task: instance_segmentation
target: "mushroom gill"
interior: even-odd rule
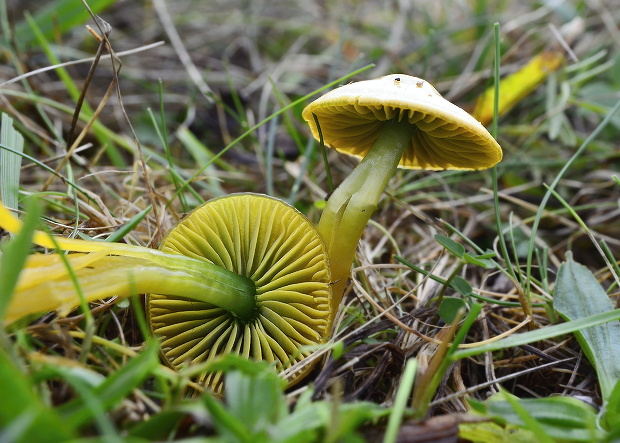
[[[298,211],[282,201],[265,196],[252,194],[239,194],[212,200],[195,210],[169,233],[160,247],[163,252],[181,254],[194,258],[204,260],[250,279],[256,285],[256,310],[251,319],[245,320],[228,311],[207,302],[200,302],[183,297],[149,294],[146,300],[147,315],[153,334],[161,339],[163,356],[168,365],[178,370],[185,365],[211,361],[224,354],[231,353],[258,360],[273,362],[279,371],[289,368],[311,354],[309,347],[325,342],[331,323],[331,279],[325,247],[314,226]],[[219,393],[222,388],[222,373],[205,373],[198,380]],[[289,380],[294,384],[310,367],[295,372]]]

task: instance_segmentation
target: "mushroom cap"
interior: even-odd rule
[[[254,320],[244,323],[228,311],[208,303],[199,302],[180,297],[151,294],[146,299],[147,316],[154,335],[160,338],[163,357],[169,366],[179,369],[188,363],[202,363],[228,353],[275,363],[278,370],[287,369],[302,360],[312,352],[302,348],[325,342],[329,331],[331,308],[331,277],[324,243],[312,223],[296,209],[280,200],[258,194],[235,194],[209,201],[192,212],[167,235],[160,248],[164,252],[180,254],[207,261],[249,278],[255,283],[258,309]],[[197,380],[218,393],[222,390],[221,373],[206,373]],[[293,382],[302,377],[308,370],[303,368],[289,377]]]
[[[422,79],[402,74],[393,74],[376,79],[348,84],[327,93],[307,106],[302,115],[309,125],[314,137],[319,140],[319,132],[313,114],[317,116],[325,144],[337,151],[361,158],[365,156],[378,138],[383,122],[394,118],[405,119],[419,128],[413,135],[398,166],[402,168],[436,170],[450,169],[461,170],[474,170],[492,167],[502,159],[502,151],[500,146],[479,121],[462,109],[442,97],[431,84]]]

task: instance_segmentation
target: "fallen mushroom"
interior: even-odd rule
[[[474,170],[492,167],[502,159],[502,149],[482,125],[464,110],[446,100],[427,81],[407,75],[395,74],[376,79],[349,84],[329,92],[307,106],[302,113],[316,139],[320,140],[319,129],[313,116],[317,117],[325,145],[343,153],[363,158],[357,167],[336,189],[329,198],[318,225],[318,230],[326,243],[334,282],[334,309],[338,308],[345,289],[357,245],[368,221],[377,208],[380,197],[397,167],[415,169],[440,170],[448,169],[463,170]]]
[[[325,342],[330,328],[331,279],[324,245],[314,226],[298,211],[280,200],[253,194],[238,194],[213,200],[198,208],[170,232],[159,251],[131,245],[67,239],[36,232],[33,241],[41,246],[88,253],[71,254],[67,257],[85,298],[92,301],[113,296],[126,297],[136,293],[147,293],[147,317],[154,335],[162,339],[162,354],[167,364],[177,369],[187,364],[209,361],[223,354],[232,353],[273,362],[278,370],[289,368],[312,353],[311,347]],[[30,314],[60,309],[65,313],[79,305],[79,295],[59,254],[34,254],[28,257],[3,321],[8,324]],[[0,227],[16,234],[21,228],[20,222],[0,204]],[[199,379],[216,392],[221,390],[221,374],[205,374]],[[291,383],[300,380],[312,366],[308,365],[288,377]]]
[[[195,363],[209,360],[219,355],[232,352],[250,358],[275,362],[278,370],[286,369],[308,356],[311,352],[302,348],[323,343],[326,339],[331,321],[330,304],[331,293],[329,268],[324,245],[314,226],[299,212],[279,200],[263,196],[245,194],[213,200],[197,209],[171,231],[160,248],[164,252],[184,255],[209,262],[250,279],[256,287],[256,307],[251,318],[239,319],[234,313],[207,302],[198,302],[183,297],[149,294],[146,303],[148,318],[154,335],[162,339],[162,351],[168,364],[177,370],[188,362]],[[220,373],[203,374],[200,381],[218,390],[221,385]],[[295,373],[292,381],[299,379],[302,373]]]

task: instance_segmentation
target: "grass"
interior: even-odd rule
[[[311,98],[340,83],[398,72],[424,77],[450,100],[473,112],[477,98],[547,50],[563,60],[558,70],[544,74],[542,82],[490,125],[504,151],[504,159],[493,171],[459,172],[398,171],[359,245],[350,288],[336,320],[336,335],[312,356],[319,363],[303,382],[287,390],[271,366],[230,357],[174,372],[158,360],[158,344],[149,338],[140,298],[100,301],[64,316],[43,312],[0,331],[0,399],[0,435],[0,441],[65,441],[93,437],[108,441],[165,441],[207,437],[214,441],[396,441],[438,434],[478,441],[612,441],[620,435],[620,373],[618,329],[620,232],[618,223],[620,102],[619,1],[599,3],[575,0],[558,3],[458,2],[431,5],[423,2],[225,2],[98,2],[96,13],[112,25],[111,46],[122,55],[122,70],[105,55],[93,66],[99,43],[82,25],[98,27],[79,2],[55,0],[43,9],[35,2],[0,2],[0,105],[4,128],[13,125],[1,142],[0,188],[5,202],[17,201],[26,226],[18,236],[2,235],[0,263],[0,314],[4,311],[30,246],[30,233],[41,222],[58,234],[156,247],[164,234],[194,207],[211,198],[238,192],[263,192],[288,201],[316,223],[326,196],[356,163],[328,149],[326,169],[321,146],[311,141],[300,114]],[[204,369],[225,371],[227,388],[222,399],[212,395],[192,381]],[[72,139],[81,141],[66,155],[73,118],[78,122]],[[21,158],[21,170],[5,166]],[[42,203],[41,207],[28,203],[32,194]],[[93,77],[85,89],[85,80],[92,65]],[[75,106],[85,92],[85,105]]]

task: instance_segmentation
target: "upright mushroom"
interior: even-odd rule
[[[482,125],[464,110],[446,100],[426,80],[402,74],[395,74],[376,79],[349,84],[329,92],[307,106],[302,114],[315,138],[319,139],[319,128],[314,119],[316,115],[326,145],[340,152],[361,158],[361,162],[330,196],[317,228],[327,245],[334,282],[334,309],[339,305],[346,285],[357,244],[369,219],[377,207],[380,197],[397,167],[416,169],[439,170],[443,169],[474,170],[492,167],[503,158],[500,146]]]

